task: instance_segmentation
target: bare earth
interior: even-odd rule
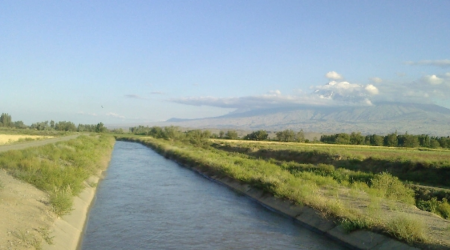
[[[5,170],[0,170],[0,181],[3,187],[0,191],[0,249],[34,249],[33,245],[39,244],[42,240],[42,234],[46,234],[44,229],[48,229],[56,217],[51,211],[51,207],[48,203],[48,195],[44,192],[27,183],[18,180],[7,174]]]
[[[16,179],[11,176],[4,170],[0,168],[0,250],[7,249],[35,249],[35,246],[46,240],[51,240],[51,234],[48,230],[55,220],[56,216],[51,210],[49,203],[49,198],[46,193],[27,183]],[[17,150],[39,146],[60,141],[64,141],[76,138],[78,135],[69,136],[49,139],[45,140],[28,142],[19,144],[0,146],[0,152],[4,152],[10,150]]]

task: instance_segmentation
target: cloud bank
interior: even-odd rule
[[[408,61],[404,62],[404,64],[411,65],[425,65],[441,67],[445,68],[446,67],[450,67],[450,61],[449,59],[445,59],[443,60],[424,60],[415,62],[413,61]]]
[[[169,101],[181,104],[197,106],[209,106],[225,108],[250,109],[286,107],[313,106],[364,106],[373,105],[379,102],[431,103],[436,99],[450,99],[450,72],[444,74],[426,75],[412,82],[393,82],[381,79],[377,77],[369,79],[370,83],[364,84],[352,83],[348,81],[339,81],[333,80],[323,85],[310,86],[310,93],[302,91],[294,92],[290,94],[283,94],[278,90],[269,91],[267,94],[238,97],[227,97],[227,98],[207,96],[199,97],[183,97],[170,99]],[[328,78],[338,78],[342,76],[336,72],[327,72]]]

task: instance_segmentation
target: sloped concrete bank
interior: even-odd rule
[[[289,201],[277,198],[270,194],[254,188],[247,184],[243,184],[233,179],[220,177],[203,170],[197,167],[186,164],[175,158],[166,152],[161,152],[160,149],[149,143],[144,143],[136,140],[127,140],[122,138],[118,140],[137,142],[153,149],[165,157],[174,161],[181,165],[190,169],[200,174],[206,178],[226,186],[234,190],[247,196],[267,208],[292,219],[297,223],[311,230],[324,235],[329,238],[351,249],[372,250],[386,250],[403,249],[408,250],[419,249],[411,246],[404,243],[384,235],[364,230],[359,230],[349,233],[345,232],[342,227],[338,225],[331,220],[327,219],[322,216],[315,210],[309,207],[296,205]]]
[[[53,239],[53,243],[50,245],[45,242],[43,244],[43,250],[76,250],[79,246],[90,209],[96,193],[97,187],[89,185],[89,183],[97,183],[102,179],[97,176],[91,176],[88,181],[85,182],[86,187],[78,196],[74,197],[73,204],[73,210],[70,214],[57,218],[50,230],[52,233]]]
[[[96,176],[92,176],[84,182],[85,188],[78,196],[74,197],[73,204],[73,209],[71,213],[63,216],[56,219],[53,225],[50,229],[50,233],[52,231],[53,241],[50,245],[44,241],[41,248],[44,250],[79,250],[82,237],[86,224],[90,209],[95,198],[98,184],[104,177],[105,171],[109,165],[110,155],[107,160],[105,158],[103,169]]]

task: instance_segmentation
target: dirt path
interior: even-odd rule
[[[0,153],[5,152],[11,150],[20,150],[25,149],[31,147],[35,147],[42,146],[47,144],[54,143],[62,141],[66,141],[77,138],[81,134],[77,134],[73,135],[54,138],[41,140],[28,142],[16,144],[8,145],[4,145],[0,146]]]

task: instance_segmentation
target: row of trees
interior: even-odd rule
[[[414,135],[406,133],[405,134],[391,133],[385,136],[373,134],[364,136],[357,132],[353,132],[350,134],[345,133],[341,133],[330,135],[322,135],[320,139],[321,142],[335,144],[367,145],[378,146],[401,147],[423,147],[436,148],[440,147],[445,148],[450,148],[450,137],[435,137],[423,134],[421,135]]]
[[[56,122],[52,120],[50,121],[37,122],[32,124],[29,126],[25,125],[22,121],[17,121],[13,122],[11,117],[12,116],[6,113],[2,113],[0,117],[0,127],[5,127],[21,129],[31,129],[43,131],[51,131],[56,130],[54,131],[90,132],[107,132],[107,128],[101,122],[97,124],[79,124],[77,127],[73,122],[67,121],[62,121]]]
[[[445,148],[450,148],[450,137],[435,137],[423,134],[419,135],[392,133],[384,136],[375,134],[369,135],[363,135],[359,132],[353,132],[349,134],[345,133],[341,133],[329,135],[322,135],[320,141],[324,143],[338,144],[364,145],[398,147],[425,147],[436,148],[440,147]],[[130,128],[131,133],[142,135],[149,135],[158,138],[162,138],[172,140],[188,140],[193,143],[204,142],[205,138],[239,139],[238,133],[234,130],[220,131],[219,134],[214,134],[207,130],[192,130],[183,132],[177,127],[149,127],[139,126]],[[284,142],[309,142],[306,138],[302,129],[298,132],[289,129],[277,132],[274,140]],[[245,140],[256,140],[254,141],[270,140],[268,131],[263,130],[260,130],[249,133],[241,138]]]

